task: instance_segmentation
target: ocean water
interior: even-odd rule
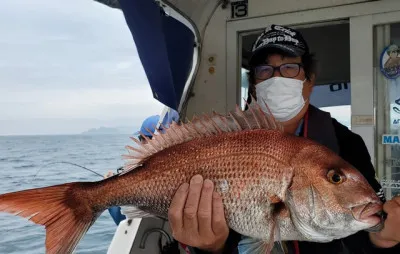
[[[45,165],[54,162],[64,161],[78,164],[91,169],[103,175],[109,170],[115,170],[124,164],[121,155],[126,153],[124,146],[133,143],[127,135],[95,135],[91,136],[79,135],[66,135],[64,136],[16,136],[0,137],[0,194],[15,191],[31,188],[41,187],[73,181],[97,181],[103,178],[78,167],[65,164]],[[15,254],[37,254],[45,253],[45,230],[43,226],[35,224],[24,218],[0,212],[0,253]],[[76,253],[106,253],[115,231],[117,227],[106,210],[97,220],[82,239],[78,245]]]

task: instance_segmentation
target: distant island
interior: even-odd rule
[[[102,127],[104,126],[97,128],[92,128],[88,130],[81,133],[81,135],[113,135],[111,134],[133,135],[140,127],[125,126],[111,127]],[[341,123],[350,129],[351,129],[351,124],[350,120],[346,119],[339,119]]]
[[[139,128],[129,127],[100,127],[98,128],[92,128],[88,130],[81,133],[81,135],[100,135],[119,134],[124,134],[131,135],[136,131],[133,131]]]

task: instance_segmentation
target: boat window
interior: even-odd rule
[[[245,100],[247,100],[248,94],[248,87],[249,85],[247,73],[247,69],[243,68],[241,68],[241,106],[243,110],[245,107]]]
[[[324,111],[329,112],[333,118],[350,129],[351,129],[351,87],[349,82],[345,82],[343,83],[334,83],[330,84],[318,85],[314,87],[313,92],[310,99],[310,103]]]
[[[345,126],[350,129],[351,129],[351,106],[349,105],[344,105],[340,106],[325,107],[319,108],[322,110],[330,113],[332,118],[336,119],[337,121]]]

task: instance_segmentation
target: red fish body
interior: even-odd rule
[[[125,173],[98,182],[86,183],[72,183],[0,195],[0,211],[11,212],[19,212],[19,216],[30,217],[31,221],[46,226],[46,245],[47,253],[71,253],[79,241],[102,211],[113,205],[132,206],[146,213],[166,218],[170,203],[178,187],[197,174],[213,181],[216,189],[222,196],[225,210],[225,214],[229,227],[242,234],[259,240],[262,244],[254,250],[261,252],[269,251],[275,240],[303,240],[324,242],[343,237],[379,224],[380,220],[375,214],[381,210],[380,200],[360,172],[327,148],[307,139],[284,133],[281,126],[270,115],[263,112],[260,107],[252,106],[245,112],[238,110],[225,117],[216,114],[181,125],[173,124],[165,133],[156,135],[145,144],[140,144],[136,148],[128,146],[127,162]]]

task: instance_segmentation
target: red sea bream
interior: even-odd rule
[[[238,108],[227,116],[221,116],[217,114],[196,118],[191,122],[179,124],[174,123],[163,133],[156,133],[152,140],[147,139],[145,145],[134,139],[137,144],[136,148],[128,146],[127,164],[122,174],[97,182],[77,182],[4,194],[0,196],[0,211],[14,213],[46,227],[46,252],[67,254],[73,251],[81,238],[104,210],[111,206],[132,206],[146,213],[167,218],[169,205],[178,187],[198,174],[213,181],[216,190],[222,197],[228,226],[243,235],[259,240],[259,244],[252,250],[264,253],[270,251],[274,241],[299,240],[325,242],[344,237],[374,226],[380,223],[380,218],[375,214],[383,209],[381,202],[374,191],[360,172],[327,148],[308,139],[283,132],[283,127],[257,105],[251,105],[248,110],[242,111]]]

